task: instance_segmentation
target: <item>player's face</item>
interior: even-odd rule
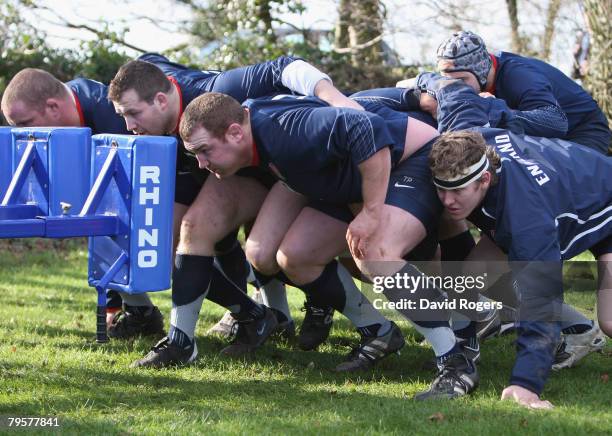
[[[41,111],[40,108],[34,108],[27,105],[21,101],[16,101],[8,107],[4,108],[4,115],[9,125],[19,127],[37,127],[60,126],[57,110],[52,110],[55,108],[45,104]]]
[[[218,178],[226,177],[235,173],[244,165],[240,164],[243,160],[239,142],[235,136],[226,132],[221,139],[214,136],[203,127],[196,127],[188,140],[184,142],[185,148],[196,156],[200,169],[206,169],[214,174]],[[228,132],[232,129],[233,125],[228,128]]]
[[[481,91],[480,85],[476,77],[473,73],[466,71],[456,71],[454,72],[440,72],[441,76],[462,80],[466,84],[475,90],[476,93],[480,93]],[[438,70],[441,71],[446,68],[453,68],[453,62],[443,60],[438,63]]]
[[[438,195],[446,210],[450,217],[454,220],[459,220],[464,219],[471,214],[474,209],[479,206],[483,200],[488,188],[489,183],[482,178],[473,182],[462,188],[449,190],[437,188]]]
[[[152,103],[142,100],[136,91],[132,89],[128,89],[121,96],[118,102],[113,102],[116,113],[122,116],[125,120],[127,129],[138,135],[164,135],[172,132],[166,132],[166,117],[165,111],[166,107],[160,99],[159,92],[154,99]]]

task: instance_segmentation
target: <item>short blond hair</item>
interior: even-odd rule
[[[30,108],[42,111],[48,98],[64,98],[67,92],[63,83],[46,71],[40,69],[30,68],[26,68],[17,73],[8,84],[2,96],[1,107],[3,112],[18,101],[22,102]]]
[[[492,176],[492,184],[496,183],[497,177],[495,170],[501,166],[500,158],[493,148],[486,143],[484,137],[479,132],[473,131],[458,131],[456,132],[446,132],[437,138],[432,147],[429,159],[430,168],[434,177],[444,180],[452,179],[463,174],[467,168],[479,161],[485,152],[490,163],[489,170]]]

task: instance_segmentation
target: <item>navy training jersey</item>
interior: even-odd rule
[[[475,129],[483,134],[488,145],[494,146],[502,161],[498,184],[489,188],[481,208],[474,213],[475,223],[484,226],[483,230],[494,230],[493,236],[497,244],[508,253],[510,260],[529,261],[557,261],[569,259],[588,249],[612,234],[612,161],[596,152],[568,141],[514,134],[504,129]]]
[[[331,107],[316,97],[279,96],[274,98],[249,100],[244,104],[250,111],[250,120],[259,161],[257,165],[270,171],[292,189],[308,197],[328,202],[344,204],[362,201],[361,180],[358,164],[367,159],[384,147],[391,146],[392,165],[397,163],[403,152],[405,131],[399,143],[393,141],[382,118],[376,114],[351,109]]]
[[[170,61],[164,56],[153,53],[147,53],[137,59],[154,64],[163,71],[166,75],[175,79],[180,89],[183,109],[195,98],[207,92],[217,92],[229,95],[242,103],[247,99],[266,96],[277,93],[292,93],[282,83],[282,73],[285,67],[298,58],[282,56],[274,60],[249,66],[232,69],[224,72],[213,70],[199,71]]]
[[[78,110],[82,125],[91,129],[93,134],[105,133],[116,134],[132,134],[126,128],[125,119],[116,113],[112,102],[108,100],[108,86],[94,80],[78,78],[65,83],[72,91],[75,97]]]
[[[409,88],[400,88],[394,87],[390,88],[377,88],[356,92],[349,97],[362,105],[366,110],[381,115],[385,120],[398,118],[401,113],[406,113],[410,118],[414,118],[431,126],[437,129],[437,122],[430,114],[420,110],[420,104],[418,99],[415,99],[413,90]],[[404,135],[406,129],[404,125]]]
[[[199,96],[208,92],[219,92],[230,96],[242,103],[249,98],[256,98],[278,93],[288,93],[292,92],[282,85],[282,72],[286,66],[298,58],[282,56],[274,60],[249,66],[232,69],[224,72],[213,70],[197,70],[172,62],[165,57],[155,53],[147,53],[142,55],[137,59],[154,64],[173,80],[178,89],[181,100],[181,113],[191,101]],[[177,168],[183,171],[191,172],[201,179],[205,171],[198,168],[197,161],[190,155],[185,152],[182,140],[176,135],[180,145],[177,149]]]
[[[410,118],[414,118],[427,124],[436,129],[438,125],[431,115],[420,110],[418,101],[414,101],[412,90],[404,88],[378,88],[358,92],[349,96],[367,110],[380,116],[384,119],[388,129],[395,143],[399,144],[405,143],[407,127]]]
[[[566,114],[568,123],[567,133],[563,138],[588,145],[584,142],[599,141],[607,147],[610,143],[611,133],[605,116],[593,98],[580,86],[556,68],[545,62],[533,58],[523,57],[509,52],[499,52],[494,57],[496,68],[494,91],[495,96],[504,100],[510,108],[525,111],[533,110],[543,106],[557,106]]]
[[[549,374],[559,336],[560,323],[556,321],[563,300],[562,261],[573,257],[612,236],[612,161],[595,151],[567,141],[514,134],[505,129],[476,129],[483,134],[487,143],[493,146],[501,158],[501,167],[498,171],[498,184],[490,187],[480,207],[473,212],[468,219],[488,231],[498,246],[508,254],[511,265],[520,297],[520,321],[518,325],[517,355],[509,383],[524,387],[538,394],[542,391]]]

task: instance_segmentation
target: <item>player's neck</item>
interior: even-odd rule
[[[247,111],[247,117],[243,126],[244,134],[241,146],[244,151],[244,158],[242,164],[242,168],[247,167],[252,165],[255,160],[255,156],[257,152],[255,143],[252,132],[250,120],[250,115]]]
[[[62,121],[62,125],[69,126],[82,126],[81,121],[81,116],[78,107],[78,103],[74,94],[71,88],[64,84],[66,90],[66,94],[63,100],[63,104],[65,104],[66,108],[64,112],[64,119],[60,121]]]
[[[181,107],[181,99],[177,90],[174,85],[173,85],[168,95],[169,116],[165,127],[165,131],[169,134],[178,134],[178,124],[184,108]]]

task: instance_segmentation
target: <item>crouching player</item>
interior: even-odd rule
[[[202,254],[235,226],[258,216],[251,232],[270,242],[259,241],[262,245],[275,247],[274,253],[290,225],[306,203],[306,199],[302,194],[286,188],[282,183],[276,183],[269,191],[263,175],[282,177],[283,165],[277,167],[268,160],[266,148],[258,148],[267,138],[278,138],[276,145],[285,144],[294,147],[296,162],[310,166],[298,147],[311,147],[311,151],[325,146],[315,134],[325,129],[325,139],[329,136],[331,126],[335,118],[325,118],[326,123],[321,125],[317,132],[313,132],[311,123],[299,124],[311,114],[311,99],[292,99],[294,112],[285,112],[284,122],[295,128],[288,131],[280,128],[263,113],[249,111],[231,97],[217,93],[211,93],[194,100],[187,108],[181,121],[181,135],[185,141],[186,148],[195,153],[201,167],[215,173],[216,177],[208,177],[200,194],[209,200],[207,204],[215,205],[202,211],[202,218],[207,225],[198,230]],[[404,345],[400,331],[384,318],[354,287],[356,298],[347,298],[345,306],[339,309],[358,327],[363,327],[377,337],[380,325],[385,327],[381,334],[397,337],[394,351]],[[331,108],[318,99],[314,99],[317,109],[326,108],[326,113],[349,117],[353,122],[367,120],[374,115],[353,109]],[[210,266],[204,263],[206,257],[200,256],[200,275],[209,275]],[[254,134],[250,128],[251,113],[255,114],[252,123],[262,127]],[[376,135],[387,136],[386,128],[382,125]],[[223,353],[233,355],[239,344]],[[313,155],[312,167],[321,164]],[[328,180],[316,180],[312,182],[320,186]],[[355,136],[361,141],[373,141],[372,137],[362,138]],[[263,100],[281,103],[286,110],[284,101]],[[261,216],[273,217],[264,221],[260,220]],[[247,243],[247,253],[254,248]],[[358,127],[369,127],[367,123]],[[313,120],[319,123],[320,117]]]
[[[467,218],[482,228],[513,262],[513,270],[520,296],[520,320],[518,326],[517,356],[508,387],[502,392],[502,399],[511,399],[526,407],[537,408],[552,408],[551,402],[539,399],[552,365],[560,331],[559,311],[562,300],[562,262],[590,249],[598,261],[598,317],[601,328],[608,336],[612,335],[612,201],[612,163],[602,155],[570,142],[516,135],[502,129],[476,129],[479,130],[444,133],[433,145],[430,164],[439,196],[450,216],[457,220]]]
[[[417,100],[422,108],[426,107],[433,108],[433,113],[437,118],[439,131],[448,131],[461,130],[484,127],[498,127],[509,130],[517,134],[523,134],[523,129],[513,114],[506,111],[499,111],[496,99],[480,98],[473,89],[462,81],[445,78],[431,73],[425,73],[419,77],[420,89],[428,93],[422,92]],[[553,369],[557,370],[573,366],[580,360],[590,353],[602,349],[605,344],[605,337],[594,323],[569,305],[563,303],[561,320],[562,340],[557,349],[554,360]],[[559,143],[554,139],[532,138],[528,141],[535,141],[543,145]],[[576,161],[575,166],[588,169],[588,163]],[[487,257],[502,254],[498,249],[496,254],[488,250]],[[478,245],[487,245],[487,239],[483,238]],[[407,92],[416,97],[413,91],[407,90]],[[581,146],[581,142],[571,144]],[[501,295],[505,298],[509,295],[505,293]],[[583,155],[576,155],[577,160]],[[514,305],[517,299],[512,298]]]
[[[389,276],[397,273],[413,275],[421,273],[401,258],[426,239],[427,231],[434,229],[442,208],[435,195],[427,162],[428,146],[437,135],[436,130],[414,119],[407,127],[408,116],[390,110],[388,122],[376,114],[329,107],[318,99],[289,97],[246,101],[245,107],[227,96],[208,94],[197,99],[187,108],[181,123],[181,133],[187,149],[195,153],[201,166],[223,176],[229,175],[244,167],[253,166],[270,170],[290,188],[313,200],[342,207],[363,202],[363,207],[354,207],[356,215],[348,228],[347,238],[351,252],[363,271],[372,276]],[[321,262],[305,274],[301,274],[299,280],[307,294],[317,291],[334,292],[334,287],[345,290],[339,299],[329,298],[338,310],[344,313],[363,314],[371,304],[357,292],[350,295],[342,274],[333,258],[347,244],[342,240],[347,224],[320,213],[317,228],[335,229],[321,240],[312,224],[316,211],[306,207],[293,224],[290,233],[301,233],[301,240]],[[466,358],[448,325],[448,313],[440,308],[417,320],[421,331],[433,345],[438,357],[440,373],[428,391],[418,398],[453,398],[471,392],[478,384],[478,374],[472,361]],[[360,331],[364,337],[361,345],[338,370],[363,369],[401,347],[403,341],[396,326],[380,319]],[[247,243],[248,257],[250,240],[273,255],[291,276],[298,278],[296,270],[289,267],[289,243],[282,238],[266,242],[256,228],[264,215],[260,214]],[[389,285],[385,291],[389,299],[411,297],[399,285]],[[430,289],[416,289],[416,296],[430,300],[441,300],[440,292]],[[411,176],[424,190],[415,190],[414,196]],[[280,242],[287,243],[276,257],[276,247]],[[311,242],[324,240],[330,244],[319,243],[314,250]],[[437,243],[431,232],[427,239],[433,239],[433,252]],[[254,266],[265,264],[259,257]]]

